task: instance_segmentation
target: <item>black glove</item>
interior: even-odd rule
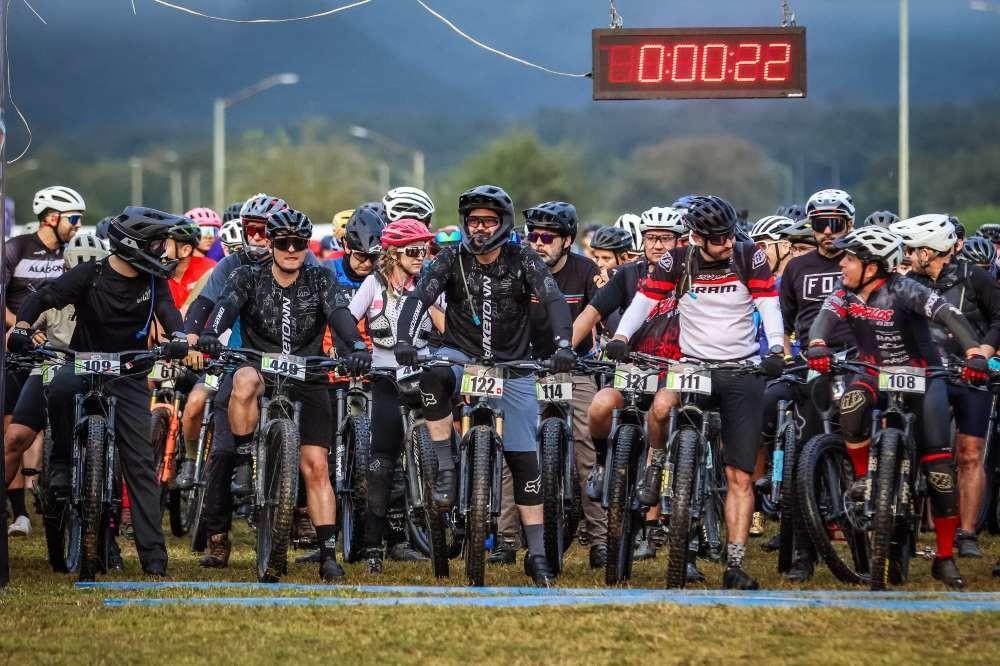
[[[400,366],[414,366],[417,358],[418,350],[412,344],[404,342],[397,342],[394,348],[395,359]]]
[[[186,339],[174,339],[162,345],[162,351],[165,357],[169,359],[179,360],[183,359],[187,356],[189,349],[188,343]]]
[[[372,355],[367,349],[354,351],[345,357],[345,367],[348,373],[353,376],[361,376],[366,374],[372,366]]]
[[[557,350],[550,358],[550,366],[553,371],[559,373],[565,373],[570,372],[574,369],[576,362],[576,354],[571,348],[563,348]]]
[[[221,342],[217,336],[207,333],[202,333],[198,339],[197,347],[203,352],[213,358],[218,357],[221,352],[222,348]]]
[[[761,369],[766,376],[772,378],[776,378],[781,376],[786,366],[786,362],[782,353],[772,353],[764,357],[761,363]]]
[[[34,349],[35,345],[32,338],[33,334],[30,328],[14,327],[11,331],[8,340],[8,350],[14,353],[25,353]]]
[[[628,342],[623,340],[615,339],[611,339],[605,346],[605,354],[611,359],[616,361],[623,362],[627,360],[631,350]]]

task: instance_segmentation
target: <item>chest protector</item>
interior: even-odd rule
[[[381,274],[376,274],[376,279],[381,289],[382,295],[382,307],[380,311],[373,315],[369,312],[368,323],[368,332],[374,345],[384,349],[392,349],[396,343],[398,320],[406,294],[396,296],[387,284]],[[429,314],[425,314],[419,325],[413,340],[413,345],[418,349],[426,347],[430,338],[432,324]]]

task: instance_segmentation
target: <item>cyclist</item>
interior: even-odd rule
[[[463,230],[463,244],[444,248],[423,274],[412,297],[404,301],[397,330],[396,359],[401,365],[413,365],[418,353],[413,341],[424,312],[444,293],[447,300],[444,355],[455,358],[507,361],[527,358],[532,336],[529,325],[530,296],[534,294],[548,313],[557,351],[551,358],[554,371],[569,372],[576,360],[571,347],[569,308],[544,262],[530,247],[509,242],[514,226],[514,204],[501,187],[483,185],[466,190],[459,198],[459,213]],[[515,500],[525,532],[529,554],[525,561],[525,571],[538,585],[549,585],[554,576],[544,554],[543,525],[536,440],[537,410],[533,376],[507,378],[499,404],[506,414],[502,451],[513,476]],[[452,448],[451,398],[458,388],[459,369],[437,368],[422,372],[420,384],[428,430],[437,452],[437,478],[433,499],[439,506],[450,507],[455,499],[457,478]]]
[[[132,349],[146,341],[154,314],[168,334],[178,338],[169,345],[170,357],[182,358],[188,353],[181,316],[173,302],[165,278],[171,274],[176,262],[163,258],[169,228],[180,221],[179,217],[144,207],[127,207],[108,228],[112,254],[105,260],[81,264],[31,296],[19,307],[17,323],[10,338],[12,348],[31,348],[30,325],[45,310],[75,305],[76,324],[70,346],[78,352],[118,352]],[[123,377],[106,385],[106,392],[117,400],[115,441],[122,459],[121,468],[129,491],[136,545],[144,573],[156,576],[166,575],[167,554],[160,522],[160,498],[150,445],[149,388],[144,375]],[[75,426],[75,398],[84,388],[84,379],[75,375],[73,365],[68,363],[57,372],[48,388],[49,412],[53,441],[49,486],[54,498],[64,498],[70,481],[68,466]]]
[[[613,226],[623,229],[629,233],[632,239],[632,246],[629,255],[629,261],[641,256],[643,249],[643,245],[642,234],[643,230],[640,216],[630,213],[625,213],[618,217]]]
[[[603,287],[609,280],[615,269],[627,261],[632,247],[632,238],[629,232],[621,228],[602,226],[594,232],[589,244],[591,258],[596,262],[599,271],[594,277],[594,282],[598,288]]]
[[[427,193],[417,187],[399,187],[388,190],[382,201],[385,211],[385,216],[389,222],[405,219],[416,219],[424,223],[427,228],[431,227],[433,214],[435,210],[434,204]]]
[[[952,260],[958,239],[952,217],[942,214],[926,214],[900,221],[890,226],[890,230],[903,240],[905,253],[911,260],[911,277],[942,297],[964,315],[975,332],[976,338],[983,341],[983,353],[989,359],[1000,344],[1000,286],[991,275],[970,263]],[[976,528],[986,488],[986,475],[983,463],[987,425],[992,402],[990,394],[964,385],[948,384],[947,391],[955,423],[954,449],[958,468],[958,489],[961,524],[956,536],[956,547],[959,557],[980,558],[982,554],[976,535]],[[930,322],[931,335],[941,352],[942,359],[934,359],[935,364],[947,364],[963,357],[964,352],[946,327],[936,322]]]
[[[972,263],[981,269],[988,272],[995,280],[997,276],[997,253],[995,248],[989,240],[980,236],[970,236],[966,241],[961,252],[961,258]]]
[[[895,271],[903,257],[903,241],[889,230],[876,226],[861,228],[836,241],[836,248],[842,250],[842,285],[828,297],[810,329],[807,357],[811,369],[821,373],[829,372],[831,353],[828,343],[837,328],[846,321],[854,334],[860,360],[881,365],[924,367],[938,359],[940,353],[932,340],[928,319],[946,327],[955,338],[965,360],[963,379],[982,382],[988,375],[988,367],[973,329],[959,310],[938,294]],[[962,588],[965,584],[953,556],[954,540],[958,522],[958,496],[949,431],[947,389],[940,379],[928,379],[923,397],[906,399],[921,426],[914,429],[922,469],[928,475],[928,490],[933,511],[938,552],[931,569],[933,576],[949,587]],[[840,425],[856,479],[849,492],[852,498],[863,497],[868,466],[871,412],[880,401],[875,378],[866,374],[855,376],[840,399]]]
[[[776,211],[775,215],[789,218],[796,222],[803,220],[807,217],[806,211],[802,204],[794,203],[779,207]]]
[[[691,234],[691,246],[668,251],[643,281],[606,350],[610,358],[624,362],[630,353],[628,339],[637,331],[657,302],[672,296],[676,298],[680,330],[679,346],[682,357],[704,361],[759,361],[765,375],[779,376],[784,367],[781,316],[774,279],[763,252],[750,243],[736,242],[737,213],[727,201],[714,196],[695,196],[687,200],[683,219]],[[725,513],[728,537],[727,564],[722,583],[726,588],[756,589],[759,585],[743,568],[747,539],[754,502],[751,479],[756,459],[763,403],[764,378],[759,375],[738,375],[716,372],[712,376],[713,399],[718,401],[722,423],[723,458],[726,466],[727,490]],[[655,396],[648,419],[661,429],[650,432],[651,459],[640,492],[640,501],[650,507],[657,502],[666,455],[665,426],[675,399],[664,390]],[[772,344],[766,357],[760,360],[754,309],[759,313],[768,339]]]
[[[202,289],[216,263],[214,260],[196,254],[196,250],[202,239],[202,229],[191,219],[186,218],[171,227],[164,256],[171,261],[176,261],[176,266],[172,276],[168,282],[174,302],[183,315],[194,298]]]
[[[753,225],[748,234],[751,240],[755,242],[758,248],[764,251],[768,264],[779,283],[780,277],[792,256],[791,249],[791,243],[785,232],[796,224],[789,218],[775,215],[762,217]]]
[[[219,236],[222,224],[222,220],[214,210],[204,207],[197,207],[185,212],[184,217],[192,220],[201,228],[202,235],[198,245],[195,249],[198,256],[207,257],[217,261],[223,257]]]
[[[813,231],[807,217],[796,221],[794,225],[788,228],[784,232],[784,236],[788,239],[791,244],[791,257],[794,258],[815,250],[817,246]]]
[[[365,320],[373,343],[373,362],[376,367],[398,367],[393,354],[399,312],[404,295],[412,289],[427,253],[427,243],[433,235],[422,221],[402,217],[386,226],[381,235],[382,252],[375,272],[366,277],[350,301],[349,310],[355,321]],[[365,519],[365,555],[369,573],[382,573],[383,537],[386,531],[386,519],[392,489],[393,471],[401,452],[404,435],[400,412],[400,398],[394,381],[380,377],[372,380],[371,443],[371,458],[367,473],[367,503]],[[427,346],[430,330],[430,319],[421,322],[415,345],[421,348]]]
[[[347,209],[335,213],[332,219],[331,224],[332,234],[341,246],[343,246],[344,238],[346,231],[346,227],[355,209]]]
[[[347,297],[348,301],[367,276],[373,273],[375,265],[381,253],[380,236],[387,222],[384,214],[379,211],[380,204],[363,204],[354,211],[346,226],[343,241],[345,256],[324,262],[323,265],[331,270],[336,276],[338,285],[348,290]]]
[[[977,231],[977,234],[989,240],[994,246],[998,253],[1000,253],[1000,224],[992,223],[988,223],[980,226]]]
[[[243,246],[243,238],[242,223],[239,217],[225,221],[220,229],[220,239],[224,252],[226,256],[240,251]]]
[[[595,233],[605,226],[598,223],[589,223],[584,229],[581,239],[581,247],[580,252],[588,258],[595,259],[592,249],[592,240]]]
[[[241,266],[231,273],[197,346],[210,355],[217,356],[221,348],[219,337],[240,316],[243,346],[265,352],[312,356],[320,354],[326,323],[337,327],[338,333],[354,345],[348,361],[352,374],[362,374],[371,365],[371,356],[354,326],[335,319],[334,312],[341,303],[332,274],[322,267],[305,265],[305,259],[313,225],[304,214],[288,207],[270,213],[266,220],[266,234],[271,246],[272,262]],[[343,570],[335,558],[336,536],[336,503],[329,477],[328,460],[332,418],[331,407],[325,386],[299,384],[292,389],[293,395],[302,403],[300,467],[307,489],[309,512],[321,546],[319,575],[326,582],[345,578]],[[228,422],[237,456],[247,456],[258,424],[260,398],[266,388],[263,378],[254,366],[247,364],[238,369],[219,386],[219,402],[228,403]],[[245,495],[250,480],[237,478],[233,492]],[[214,533],[209,525],[209,540],[228,541],[227,535]]]

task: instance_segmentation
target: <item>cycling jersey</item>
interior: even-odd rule
[[[323,261],[322,265],[328,269],[335,275],[337,283],[337,289],[344,301],[350,302],[365,280],[367,276],[359,275],[351,269],[348,255]],[[328,329],[323,342],[323,347],[326,352],[335,346],[335,356],[345,356],[351,352],[351,344],[337,336],[335,331]],[[367,330],[367,321],[362,317],[358,322],[358,329],[364,342],[372,349],[372,342]]]
[[[271,263],[241,266],[231,273],[206,327],[206,332],[219,337],[239,315],[244,346],[264,352],[312,356],[321,354],[324,331],[336,308],[348,305],[339,295],[332,274],[324,267],[304,265],[293,283],[286,287],[279,285],[273,276]]]
[[[183,323],[180,314],[173,302],[166,279],[142,273],[134,277],[127,277],[114,270],[105,260],[82,263],[28,297],[17,313],[18,321],[34,322],[44,310],[74,305],[76,314],[76,326],[69,346],[76,351],[93,352],[120,352],[144,347],[154,316],[164,327],[168,335],[183,329]]]
[[[995,348],[1000,347],[1000,285],[985,271],[967,262],[952,261],[944,266],[936,280],[911,272],[909,277],[938,293],[948,302],[960,310],[973,328],[978,339]],[[933,321],[930,328],[932,339],[947,355],[963,358],[965,353],[947,328]]]
[[[367,330],[373,344],[373,365],[377,367],[397,367],[393,351],[396,340],[396,331],[404,293],[416,283],[412,279],[399,291],[389,294],[391,288],[378,272],[366,277],[351,299],[349,308],[355,320],[367,322]],[[425,316],[419,327],[414,344],[418,348],[426,347],[430,336],[431,324],[429,316]]]
[[[189,299],[193,291],[197,293],[199,285],[205,284],[210,276],[205,274],[209,274],[217,263],[213,260],[205,257],[191,256],[183,275],[167,280],[174,301],[178,308],[183,308],[189,304]]]
[[[598,291],[593,279],[598,272],[596,263],[581,255],[569,254],[565,263],[559,271],[553,274],[557,285],[569,307],[572,320],[577,317]],[[531,323],[533,355],[537,358],[548,358],[556,351],[552,338],[552,331],[548,324],[547,311],[537,296],[532,295],[529,314]],[[593,336],[589,335],[576,348],[577,354],[587,354],[593,347]]]
[[[606,330],[613,331],[617,329],[620,316],[632,301],[638,290],[639,281],[649,273],[651,269],[648,259],[644,256],[636,260],[623,264],[615,268],[609,281],[599,289],[589,303],[598,311],[605,326]]]
[[[16,313],[30,293],[34,292],[44,284],[58,278],[65,270],[62,244],[55,250],[49,249],[42,241],[38,233],[17,236],[6,241],[0,271],[0,282],[6,290],[6,305],[10,311]]]
[[[840,285],[841,271],[839,264],[843,254],[832,257],[827,257],[814,250],[805,254],[791,259],[784,270],[780,284],[779,297],[785,332],[790,337],[793,333],[800,345],[804,346],[808,343],[809,331],[826,298]],[[828,345],[837,348],[842,348],[853,345],[853,339],[847,321],[838,322],[827,341]]]
[[[534,250],[524,245],[504,244],[494,262],[485,265],[456,245],[443,248],[420,279],[412,295],[404,300],[397,333],[401,342],[411,344],[425,312],[443,292],[447,302],[445,334],[445,344],[472,356],[503,361],[527,358],[531,335],[528,312],[531,294],[536,295],[548,314],[555,340],[571,340],[570,311],[550,271]]]
[[[938,294],[909,278],[898,274],[893,274],[878,281],[865,303],[855,292],[840,287],[826,299],[810,330],[809,340],[826,340],[841,322],[847,321],[853,334],[860,360],[881,365],[924,367],[940,358],[939,350],[932,340],[928,323],[929,319],[946,327],[956,338],[964,356],[966,350],[979,345],[975,332],[959,310]]]
[[[758,356],[757,333],[754,310],[759,311],[766,334],[772,345],[780,344],[783,330],[774,277],[767,263],[766,255],[751,243],[736,242],[730,259],[719,261],[707,261],[698,247],[675,248],[663,256],[650,275],[642,280],[635,298],[622,317],[617,333],[630,338],[639,328],[656,303],[676,294],[680,329],[680,354],[694,359],[720,361],[745,359]]]

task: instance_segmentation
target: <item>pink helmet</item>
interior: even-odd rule
[[[218,214],[212,209],[204,207],[197,207],[186,212],[184,216],[194,221],[200,227],[213,227],[217,229],[221,228],[222,222]]]
[[[433,238],[433,234],[422,221],[410,218],[403,218],[391,223],[382,230],[381,241],[382,246],[400,247],[419,242],[427,242]]]

